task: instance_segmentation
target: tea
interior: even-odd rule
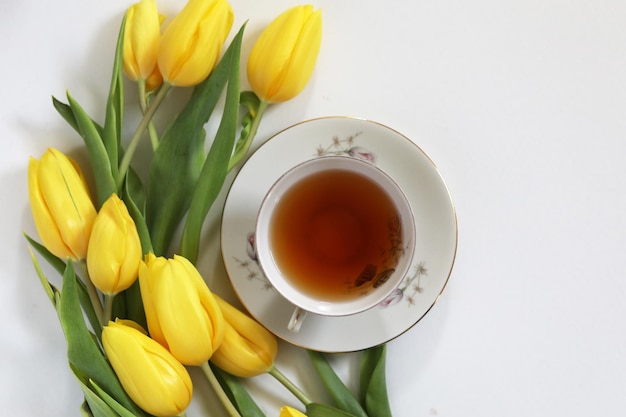
[[[382,187],[364,175],[344,169],[328,169],[301,179],[288,189],[277,203],[270,221],[270,244],[274,261],[285,277],[298,289],[323,301],[328,301],[352,298],[382,284],[393,272],[403,248],[400,218],[392,199]]]

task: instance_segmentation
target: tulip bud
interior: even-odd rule
[[[276,18],[262,33],[254,45],[249,57],[247,68],[247,76],[252,89],[260,99],[269,103],[286,101],[298,95],[307,84],[312,74],[320,47],[322,26],[321,10],[313,11],[313,5],[293,7]]]
[[[279,417],[306,417],[306,415],[298,410],[288,406],[284,406],[280,408],[280,413]]]
[[[89,243],[87,257],[87,267],[91,280],[99,290],[108,295],[116,294],[128,288],[133,284],[137,277],[139,265],[142,259],[142,253],[141,244],[135,224],[123,202],[114,193],[102,206],[95,219]]]
[[[213,355],[210,360],[221,369],[233,375],[241,377],[253,377],[269,371],[273,365],[277,352],[277,342],[274,336],[260,324],[217,296],[214,296],[223,314],[226,324],[223,342]]]
[[[33,158],[30,159],[28,170],[28,183],[30,204],[36,228],[44,246],[53,254],[60,258],[78,260],[86,257],[89,238],[94,220],[96,216],[96,211],[80,169],[76,163],[56,149],[48,149],[39,161]]]
[[[162,85],[163,81],[163,78],[159,70],[158,66],[155,66],[154,70],[146,79],[146,91],[151,91],[155,90]]]
[[[125,73],[131,80],[146,79],[153,73],[157,65],[157,58],[161,34],[160,33],[160,19],[155,0],[141,0],[129,7],[126,13],[126,20],[124,32],[123,53],[123,68]]]
[[[158,65],[165,82],[175,86],[193,86],[203,81],[210,73],[217,63],[221,53],[222,47],[230,31],[234,17],[232,9],[226,0],[189,0],[186,5],[167,27],[162,38],[158,55]]]
[[[222,342],[224,334],[224,321],[222,313],[213,295],[193,264],[183,257],[175,255],[173,259],[167,259],[148,254],[144,262],[140,263],[139,274],[140,288],[150,336],[165,347],[184,365],[200,365],[207,361]]]
[[[113,368],[123,387],[130,397],[140,408],[154,416],[175,416],[184,412],[189,405],[192,397],[192,381],[185,367],[172,356],[165,348],[136,328],[119,322],[111,322],[102,329],[102,342],[104,350]]]

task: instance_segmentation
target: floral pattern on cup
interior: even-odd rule
[[[387,228],[388,232],[389,246],[383,254],[382,263],[379,265],[367,264],[361,273],[355,279],[353,284],[354,288],[364,287],[365,283],[369,285],[362,289],[362,294],[367,294],[371,288],[376,288],[385,283],[391,276],[395,272],[395,268],[399,261],[399,258],[406,252],[406,248],[403,243],[401,233],[401,225],[399,217],[395,217],[388,220],[388,224]]]

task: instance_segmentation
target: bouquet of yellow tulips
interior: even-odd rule
[[[96,189],[90,190],[77,162],[52,147],[38,159],[30,158],[28,176],[30,204],[39,240],[26,236],[32,248],[33,265],[58,316],[67,341],[69,365],[84,394],[81,415],[98,417],[125,416],[183,416],[192,398],[192,381],[186,367],[200,366],[230,416],[264,416],[239,379],[269,373],[293,393],[309,417],[331,416],[390,417],[384,374],[385,346],[368,349],[362,356],[360,396],[356,396],[342,383],[321,353],[309,351],[309,357],[335,403],[330,406],[313,401],[274,367],[279,344],[273,335],[250,317],[211,292],[195,265],[203,223],[228,174],[246,155],[267,106],[289,100],[304,88],[312,74],[321,41],[321,13],[309,5],[290,8],[274,20],[257,39],[248,60],[247,75],[253,91],[240,91],[240,56],[245,24],[222,53],[234,19],[232,9],[226,0],[190,0],[162,32],[163,19],[154,0],[141,0],[126,11],[119,34],[103,123],[90,116],[68,92],[66,102],[53,98],[54,107],[83,140]],[[172,88],[194,88],[184,108],[170,120],[164,132],[158,132],[153,119]],[[125,106],[124,75],[136,82],[139,105],[143,115],[130,138],[123,137]],[[141,178],[133,166],[133,157],[140,141],[150,140],[152,151],[147,178]],[[218,105],[223,106],[218,126],[209,146],[205,146],[205,125]],[[43,258],[63,276],[60,287],[46,277],[38,259]],[[281,416],[303,416],[296,408],[285,406],[280,411]],[[183,231],[178,242],[174,237],[179,227]]]

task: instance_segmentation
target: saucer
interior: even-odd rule
[[[223,260],[234,290],[242,303],[253,317],[277,336],[292,344],[314,350],[328,352],[346,352],[360,350],[384,343],[404,333],[423,318],[437,301],[446,285],[455,260],[458,230],[455,210],[445,183],[431,159],[409,139],[394,130],[373,121],[344,117],[327,117],[302,122],[280,132],[261,145],[242,166],[227,195],[222,219],[221,242]],[[265,195],[275,181],[287,170],[304,161],[325,155],[345,155],[372,161],[397,182],[409,201],[415,218],[417,237],[412,267],[397,289],[379,305],[367,311],[349,316],[331,317],[309,314],[298,333],[289,332],[287,325],[294,309],[269,283],[261,271],[254,251],[254,232],[257,212]]]

